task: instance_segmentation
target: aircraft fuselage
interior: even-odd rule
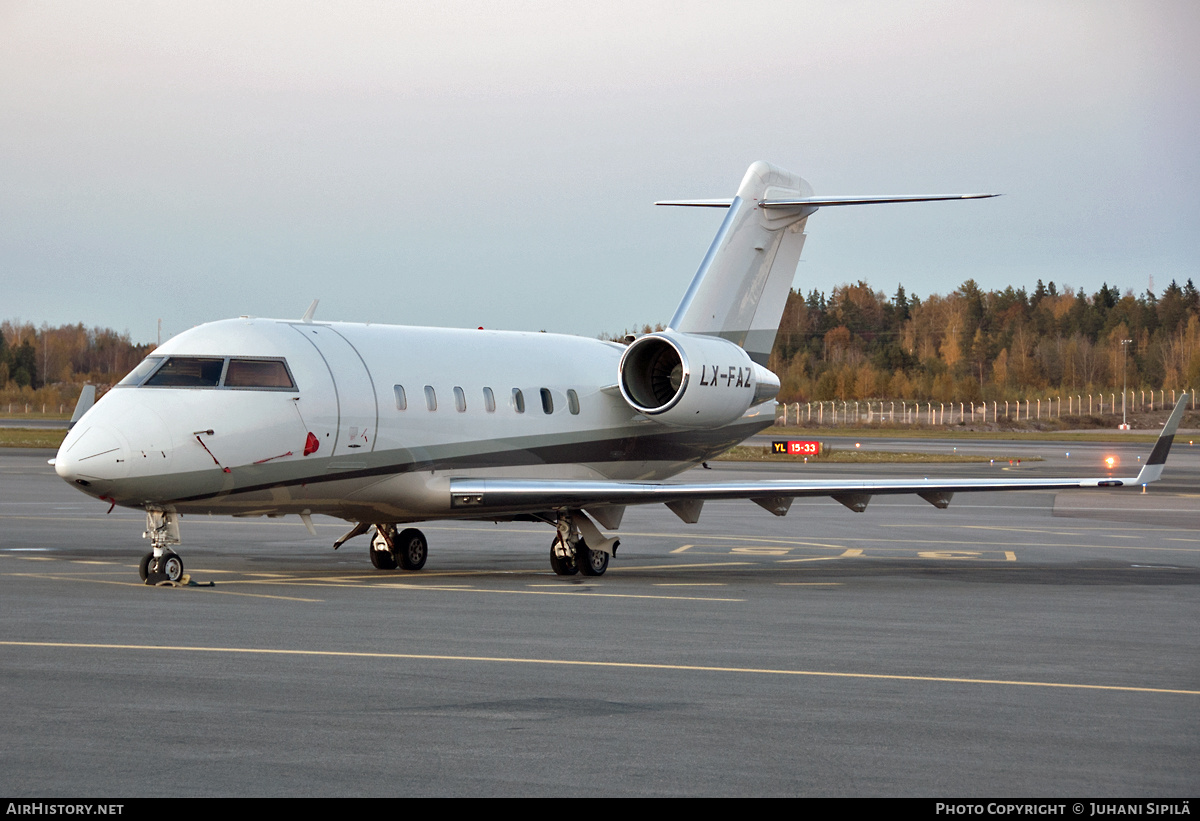
[[[55,461],[58,474],[89,494],[125,506],[232,515],[322,513],[357,521],[398,522],[479,515],[450,508],[449,480],[456,475],[575,480],[655,480],[671,477],[773,423],[773,401],[756,405],[734,422],[715,429],[683,430],[660,423],[632,409],[615,388],[624,345],[565,335],[243,318],[204,324],[175,337],[153,352],[147,373],[109,391],[71,430]],[[163,360],[195,364],[195,372],[168,377]],[[273,368],[278,377],[253,375]]]

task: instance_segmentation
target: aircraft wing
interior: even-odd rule
[[[791,480],[746,482],[649,482],[455,478],[450,482],[453,509],[476,509],[483,515],[539,510],[585,509],[591,507],[664,503],[686,521],[695,521],[700,505],[707,500],[748,499],[777,515],[784,515],[795,497],[829,496],[856,512],[864,511],[872,495],[914,494],[940,508],[946,508],[955,492],[1040,490],[1137,485],[1158,481],[1189,398],[1183,397],[1172,412],[1147,461],[1136,477],[969,479],[885,479],[866,481]]]

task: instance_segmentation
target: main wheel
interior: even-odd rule
[[[396,558],[392,546],[381,532],[377,530],[371,541],[369,552],[372,564],[376,569],[385,570],[391,570],[397,567]]]
[[[588,548],[582,539],[576,544],[576,563],[584,576],[600,576],[604,574],[607,568],[609,560],[609,555],[602,551],[594,551]]]
[[[564,576],[569,576],[574,575],[578,572],[578,568],[575,557],[560,557],[557,552],[558,542],[557,537],[552,544],[550,557],[551,559],[551,567],[557,575]]]
[[[158,563],[159,572],[164,579],[171,582],[177,582],[181,581],[184,575],[184,566],[181,558],[178,554],[168,551],[163,554]]]
[[[385,570],[391,570],[397,568],[397,563],[391,551],[387,550],[377,550],[373,544],[369,549],[369,552],[372,564],[376,569]]]
[[[371,540],[369,551],[372,564],[376,569],[385,570],[391,570],[398,567],[392,546],[382,532],[377,530]]]
[[[401,532],[395,543],[395,553],[400,565],[404,570],[415,571],[422,569],[426,562],[428,550],[427,542],[420,530],[410,528]]]

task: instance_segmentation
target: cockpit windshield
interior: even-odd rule
[[[170,357],[152,376],[145,381],[144,385],[154,387],[215,387],[219,385],[225,360],[218,358],[186,357]]]
[[[297,390],[285,359],[275,358],[244,358],[189,356],[150,356],[120,382],[120,387],[225,388],[239,390]]]

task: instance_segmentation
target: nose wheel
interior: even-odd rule
[[[144,556],[139,564],[139,576],[144,583],[154,585],[164,582],[180,583],[184,577],[184,565],[182,559],[170,546],[181,544],[178,514],[172,511],[146,509],[146,529],[143,536],[151,541],[153,550]]]
[[[146,554],[142,559],[139,565],[139,575],[142,581],[148,584],[156,584],[163,581],[176,582],[181,581],[184,575],[184,567],[181,557],[172,551],[166,551],[156,559],[153,552]]]

